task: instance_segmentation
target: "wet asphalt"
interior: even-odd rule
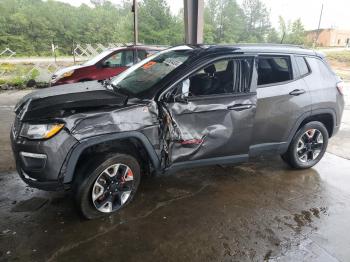
[[[0,93],[0,115],[2,124],[0,126],[0,208],[0,261],[328,261],[350,261],[350,103],[348,103],[343,119],[342,129],[330,142],[328,151],[319,164],[310,170],[297,171],[291,170],[279,157],[257,158],[248,163],[235,166],[217,166],[193,169],[166,176],[142,178],[140,188],[133,202],[116,215],[91,221],[83,220],[76,211],[71,195],[67,192],[50,193],[27,187],[13,170],[13,162],[8,141],[8,130],[13,117],[11,107],[16,100],[25,93],[24,92]]]

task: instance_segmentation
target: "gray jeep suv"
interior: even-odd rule
[[[313,51],[294,46],[272,45],[237,45],[233,46],[179,46],[162,51],[133,66],[108,82],[87,82],[55,87],[31,93],[22,99],[15,108],[16,116],[11,135],[18,173],[28,185],[46,190],[72,189],[80,210],[85,217],[93,218],[116,211],[131,201],[140,183],[141,173],[162,173],[196,166],[239,163],[252,157],[267,154],[278,154],[293,168],[301,169],[313,167],[322,157],[327,147],[328,139],[338,131],[344,106],[341,81],[331,70],[322,55]]]

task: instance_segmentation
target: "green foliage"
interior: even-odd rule
[[[294,21],[286,23],[284,19],[280,16],[279,19],[280,28],[281,34],[281,38],[283,42],[284,43],[291,44],[302,45],[306,44],[305,30],[300,18]]]
[[[40,73],[37,69],[33,69],[33,64],[17,64],[5,63],[1,63],[0,66],[0,72],[2,73],[0,77],[0,85],[5,83],[13,86],[17,86],[21,87],[25,86],[27,82],[31,79],[35,79],[34,80],[38,77]]]
[[[178,44],[182,42],[182,37],[184,33],[183,27],[180,19],[171,15],[169,6],[165,0],[145,0],[140,4],[139,13],[139,41],[149,44],[169,44],[173,45]]]
[[[0,51],[8,47],[19,54],[32,55],[50,55],[52,42],[58,47],[59,54],[71,55],[73,41],[76,43],[100,43],[104,44],[113,43],[124,43],[132,41],[132,20],[131,5],[128,1],[119,6],[112,5],[109,1],[97,0],[94,1],[95,6],[91,7],[84,5],[76,7],[61,2],[50,0],[46,1],[36,0],[0,0]]]
[[[268,32],[266,40],[267,43],[280,43],[281,41],[281,37],[279,33],[278,33],[276,29],[272,28],[268,31]]]
[[[246,18],[245,29],[245,34],[247,37],[248,42],[265,42],[268,34],[271,27],[270,21],[269,12],[264,4],[259,0],[244,0],[243,5],[243,10]]]
[[[76,7],[58,1],[50,0],[0,0],[0,51],[8,47],[19,55],[52,55],[51,46],[53,42],[58,48],[58,55],[68,55],[72,53],[73,43],[99,43],[103,44],[116,43],[129,43],[133,41],[133,15],[131,11],[131,0],[125,0],[117,5],[107,0],[90,0],[93,6],[83,5]],[[284,43],[302,44],[304,40],[304,29],[300,19],[286,25],[281,17],[280,22],[280,27],[278,31],[271,27],[268,9],[261,0],[243,0],[240,6],[236,0],[205,0],[204,21],[204,43],[268,42],[279,43],[284,35]],[[141,0],[139,4],[139,41],[146,44],[161,44],[172,45],[184,43],[184,31],[183,10],[177,15],[172,14],[166,0]]]
[[[264,3],[260,0],[243,0],[241,7],[236,0],[205,0],[204,21],[204,39],[205,43],[237,43],[241,42],[250,43],[262,42],[275,43],[280,43],[286,29],[284,24],[280,21],[281,26],[278,31],[270,25],[270,15],[268,10]],[[297,22],[293,23],[293,33],[288,41],[298,43],[303,40],[303,27],[299,19]]]

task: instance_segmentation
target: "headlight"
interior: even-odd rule
[[[56,81],[58,81],[60,79],[71,76],[72,74],[73,76],[74,70],[70,70],[70,71],[64,73],[56,76],[51,80]]]
[[[64,126],[64,124],[57,123],[53,124],[32,124],[24,123],[21,129],[20,136],[23,137],[30,139],[47,139],[52,137],[60,131]]]

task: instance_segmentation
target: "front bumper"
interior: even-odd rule
[[[15,137],[14,132],[11,132],[11,139],[12,147],[16,163],[16,168],[22,180],[32,187],[50,191],[55,190],[63,189],[67,186],[63,182],[64,177],[61,172],[63,166],[71,150],[78,142],[75,138],[70,135],[66,130],[61,130],[59,133],[50,139],[46,140],[30,140],[20,137]]]

